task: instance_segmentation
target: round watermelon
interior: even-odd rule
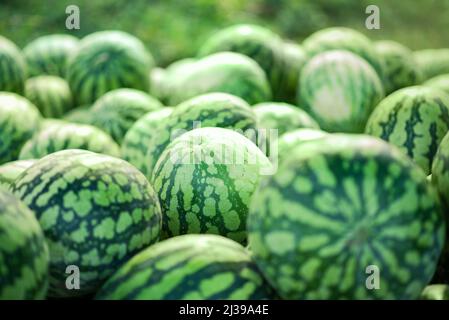
[[[449,48],[444,48],[442,49],[427,49],[414,52],[414,57],[416,62],[418,66],[423,72],[424,79],[430,79],[436,76],[444,74],[449,73]]]
[[[173,112],[165,121],[161,121],[161,126],[158,126],[158,135],[154,135],[150,139],[143,141],[141,152],[141,158],[145,157],[145,168],[143,171],[150,179],[155,165],[158,159],[168,144],[184,132],[201,127],[218,127],[238,130],[250,138],[256,137],[257,123],[255,113],[245,101],[235,96],[223,93],[212,93],[202,95],[188,100],[176,107]]]
[[[166,87],[167,85],[167,72],[165,69],[159,68],[155,68],[150,71],[150,75],[149,76],[150,78],[149,83],[150,81],[150,86],[149,93],[156,98],[161,101],[165,101],[167,93]]]
[[[293,130],[280,136],[278,140],[278,152],[279,158],[284,159],[282,158],[288,159],[291,150],[296,147],[304,143],[325,137],[329,134],[324,131],[316,129],[304,128]]]
[[[0,91],[7,91],[22,94],[24,89],[25,80],[27,76],[27,73],[25,60],[19,48],[12,42],[8,39],[0,35]]]
[[[425,287],[420,297],[421,300],[449,300],[449,285],[443,284],[435,284]]]
[[[84,124],[88,124],[92,123],[92,120],[91,105],[82,105],[84,106],[79,106],[74,108],[65,114],[64,114],[62,118],[67,121],[70,122]]]
[[[304,128],[319,129],[319,127],[315,120],[310,117],[306,112],[295,106],[289,104],[283,103],[266,102],[253,106],[253,109],[256,115],[258,122],[258,128],[269,130],[277,130],[278,137],[285,133],[300,128]]]
[[[298,104],[316,120],[322,129],[331,132],[359,133],[363,131],[367,120],[374,108],[384,96],[384,90],[380,79],[373,68],[364,60],[358,56],[348,51],[337,51],[328,51],[317,55],[306,64],[301,73],[301,82],[298,89]]]
[[[100,128],[109,134],[119,143],[121,143],[125,134],[138,119],[147,113],[161,108],[162,104],[156,99],[144,92],[133,89],[123,88],[108,92],[94,103],[90,111],[92,124]]]
[[[417,299],[432,277],[444,244],[445,232],[445,222],[437,195],[428,183],[422,170],[397,149],[379,139],[367,136],[336,134],[300,145],[290,151],[290,157],[281,163],[275,175],[266,177],[252,199],[248,221],[249,241],[253,257],[261,271],[282,298],[287,299]]]
[[[192,67],[195,66],[197,59],[193,58],[185,58],[176,61],[169,65],[165,70],[165,75],[163,79],[162,90],[163,88],[163,97],[160,99],[167,104],[170,104],[170,97],[175,89],[180,87],[183,84],[177,84],[182,82],[184,75],[188,73],[193,71]]]
[[[308,59],[305,50],[300,46],[294,43],[287,42],[282,45],[282,56],[283,62],[282,64],[283,68],[282,73],[283,85],[280,91],[281,96],[281,100],[290,103],[296,103],[297,91],[298,85],[300,81],[299,78],[301,71]]]
[[[228,93],[240,97],[250,104],[254,104],[270,100],[272,96],[270,87],[264,71],[254,60],[242,54],[230,52],[224,52],[211,55],[199,60],[188,67],[182,72],[176,72],[178,78],[169,88],[170,95],[168,101],[169,105],[176,105],[186,100],[202,94],[215,92]]]
[[[444,91],[449,94],[449,73],[447,73],[430,79],[424,83],[424,85],[439,89]]]
[[[11,188],[35,214],[44,232],[49,248],[51,257],[49,297],[64,297],[88,295],[96,292],[106,279],[123,263],[139,251],[158,240],[161,226],[161,216],[159,203],[152,187],[141,173],[127,162],[108,156],[82,150],[67,150],[54,153],[39,160],[17,178]],[[79,290],[69,290],[66,286],[67,274],[65,269],[69,266],[75,266],[79,268],[80,284]]]
[[[32,137],[22,148],[18,159],[39,159],[47,155],[58,151],[70,149],[81,149],[104,154],[116,157],[120,157],[120,148],[109,135],[94,126],[70,123],[58,123],[46,127]]]
[[[12,161],[17,159],[21,148],[26,141],[31,138],[33,134],[39,130],[40,114],[37,108],[30,102],[26,99],[14,93],[0,92],[0,164]]]
[[[402,89],[392,94],[383,100],[375,109],[368,121],[365,132],[374,136],[379,137],[396,146],[415,161],[427,174],[429,174],[432,162],[440,142],[449,129],[449,96],[440,90],[421,86],[415,86]]]
[[[28,160],[19,160],[6,163],[0,166],[0,187],[4,187],[5,189],[9,189],[9,188],[20,174],[36,162],[33,158]]]
[[[241,243],[246,242],[246,224],[249,202],[262,174],[271,165],[268,159],[257,146],[244,136],[232,130],[220,128],[198,128],[185,133],[172,141],[161,155],[154,169],[152,181],[160,200],[163,217],[163,237],[172,237],[178,235],[192,233],[206,233],[222,235]]]
[[[90,34],[81,40],[78,49],[69,59],[67,69],[67,79],[78,105],[93,103],[94,101],[107,92],[119,88],[131,88],[148,91],[149,85],[149,80],[148,73],[155,64],[151,55],[140,40],[129,34],[121,31],[102,31]]]
[[[236,52],[247,56],[251,58],[259,64],[265,72],[270,83],[275,100],[278,100],[283,83],[282,75],[283,66],[282,47],[283,43],[281,38],[270,30],[260,26],[245,24],[239,24],[221,30],[209,38],[199,50],[199,56],[204,57],[219,52]]]
[[[23,50],[24,56],[26,60],[28,67],[29,76],[33,77],[41,75],[52,75],[60,77],[65,77],[67,69],[66,67],[69,56],[77,50],[80,41],[74,36],[63,34],[53,34],[40,37],[29,43]]]
[[[381,79],[383,78],[382,60],[381,59],[376,52],[374,45],[371,40],[359,32],[355,30],[343,27],[330,27],[317,31],[304,40],[303,46],[309,58],[312,58],[316,55],[326,51],[343,50],[349,51],[359,56],[367,61],[375,70]]]
[[[12,194],[0,187],[0,233],[1,237],[0,246],[0,300],[37,299],[41,299],[45,298],[48,286],[48,280],[49,254],[43,233],[33,213],[20,201]]]
[[[197,300],[223,300],[227,299],[240,300],[252,300],[269,299],[275,296],[273,292],[261,275],[245,248],[233,241],[216,235],[184,235],[160,242],[142,251],[126,263],[109,279],[96,296],[97,299],[114,300],[178,300],[182,299]]]
[[[121,144],[121,153],[123,159],[129,162],[141,171],[141,172],[146,173],[147,154],[147,149],[151,141],[157,140],[161,134],[161,130],[164,126],[164,123],[172,113],[174,108],[169,107],[165,107],[158,110],[150,112],[138,120],[127,132]]]
[[[27,79],[25,86],[25,97],[31,101],[40,111],[44,117],[55,118],[60,118],[69,110],[73,108],[73,98],[69,87],[67,83],[64,79],[54,76],[43,75]]]
[[[377,53],[381,58],[383,62],[383,71],[384,81],[383,81],[386,94],[389,94],[399,89],[410,86],[420,84],[422,81],[422,76],[420,68],[417,65],[411,50],[397,42],[384,40],[386,41],[381,41],[375,42],[375,48]]]

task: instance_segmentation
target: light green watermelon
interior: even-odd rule
[[[288,159],[290,155],[290,151],[294,148],[302,144],[322,138],[327,136],[329,134],[324,131],[316,129],[304,128],[297,129],[287,132],[279,137],[278,144],[278,152],[279,158],[283,158]]]
[[[423,291],[420,297],[421,300],[449,300],[449,286],[445,284],[434,284],[427,286]]]
[[[62,119],[67,121],[70,122],[84,124],[88,124],[92,123],[92,120],[91,105],[82,105],[84,106],[79,106],[74,108],[65,114],[63,115]]]
[[[423,73],[425,79],[430,79],[436,76],[444,74],[449,73],[449,48],[444,48],[442,49],[428,49],[416,51],[414,53],[414,57],[417,64]]]
[[[424,85],[439,89],[445,91],[448,95],[449,93],[449,73],[447,73],[430,79],[424,83]]]

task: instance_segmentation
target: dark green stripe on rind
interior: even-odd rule
[[[234,299],[250,300],[269,299],[275,297],[272,290],[260,274],[256,266],[244,248],[231,240],[211,235],[185,235],[166,240],[150,247],[134,257],[118,270],[104,286],[97,295],[97,299],[115,300],[119,299],[148,300],[176,299],[213,300]]]

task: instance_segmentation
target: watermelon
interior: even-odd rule
[[[439,144],[437,151],[432,161],[431,173],[432,175],[432,184],[434,184],[447,211],[449,212],[449,133],[446,133]]]
[[[127,262],[108,280],[96,296],[97,299],[116,300],[176,300],[180,299],[199,300],[222,300],[226,299],[249,300],[269,299],[274,297],[273,291],[264,280],[245,248],[233,241],[216,235],[183,235],[160,242],[142,251]]]
[[[30,102],[26,99],[14,93],[4,92],[0,92],[0,165],[10,161],[17,160],[20,150],[23,145],[34,133],[38,131],[41,117],[37,108]]]
[[[116,157],[120,157],[120,148],[109,135],[94,126],[70,123],[60,123],[49,126],[33,136],[22,148],[18,159],[38,159],[57,151],[72,149],[81,149],[104,154]]]
[[[25,81],[27,74],[26,65],[25,60],[19,48],[12,42],[8,39],[0,35],[0,91],[7,91],[22,94],[24,89]]]
[[[90,111],[92,124],[100,128],[109,134],[120,144],[125,134],[138,119],[147,113],[161,108],[162,104],[156,99],[144,92],[133,89],[123,88],[108,92],[94,103]]]
[[[20,160],[9,162],[0,166],[0,187],[8,189],[19,175],[37,161],[33,159],[27,160]]]
[[[40,37],[29,43],[23,50],[24,56],[26,60],[28,67],[29,76],[33,77],[41,75],[51,75],[61,77],[65,77],[67,69],[67,62],[70,55],[77,50],[80,41],[74,36],[62,34],[53,34]]]
[[[400,43],[393,41],[384,40],[382,41],[375,42],[375,48],[378,55],[382,58],[383,62],[384,87],[387,95],[399,89],[410,86],[420,84],[422,81],[422,76],[420,68],[416,64],[412,51]]]
[[[392,94],[383,100],[376,108],[370,117],[365,130],[366,133],[381,138],[398,147],[413,160],[429,175],[432,162],[440,142],[449,129],[449,96],[440,90],[422,86],[415,86],[402,89]]]
[[[107,278],[123,263],[140,250],[158,240],[161,226],[161,216],[159,203],[152,187],[141,173],[127,162],[108,156],[82,150],[64,150],[49,155],[39,160],[31,167],[23,172],[13,184],[12,189],[36,215],[43,230],[49,247],[51,257],[50,266],[50,280],[49,297],[57,297],[83,296],[95,293]],[[74,265],[79,268],[80,282],[80,290],[70,290],[66,288],[66,266]]]
[[[45,298],[48,286],[48,278],[49,254],[43,233],[33,213],[20,201],[11,193],[0,187],[0,233],[1,237],[0,246],[0,300],[35,299],[41,299]]]
[[[424,79],[430,79],[436,76],[444,74],[449,73],[449,48],[444,48],[442,49],[427,49],[414,52],[414,57],[416,62],[418,66],[423,72]]]
[[[25,97],[30,100],[33,104],[37,106],[43,116],[51,118],[58,118],[63,116],[68,111],[73,108],[73,98],[69,87],[67,83],[64,79],[54,76],[43,75],[27,79],[25,86]]]
[[[234,52],[246,55],[251,58],[259,64],[265,72],[270,83],[275,100],[278,100],[283,83],[282,75],[283,67],[282,46],[283,42],[279,36],[268,29],[257,25],[239,24],[221,30],[208,39],[199,50],[199,56],[203,57],[220,52]]]
[[[164,126],[164,122],[172,113],[174,108],[166,107],[155,111],[150,112],[138,120],[127,132],[121,144],[121,153],[123,159],[129,162],[141,171],[141,172],[146,173],[146,167],[147,159],[146,157],[147,147],[153,139],[157,139],[161,133],[160,129]]]
[[[445,284],[435,284],[425,287],[420,297],[421,300],[449,300],[449,286]]]
[[[259,182],[260,176],[271,165],[268,159],[257,146],[244,136],[230,129],[216,128],[198,128],[183,134],[170,143],[160,157],[154,169],[152,181],[160,201],[163,217],[163,238],[171,237],[183,234],[194,233],[205,233],[222,235],[241,243],[246,243],[246,222],[249,203],[252,195]]]
[[[92,123],[91,105],[82,105],[84,106],[79,106],[74,108],[65,114],[64,114],[62,118],[67,121],[70,122],[84,124],[88,124]]]
[[[202,94],[217,92],[228,93],[240,97],[250,104],[254,104],[271,100],[272,94],[266,75],[259,65],[252,59],[242,54],[229,52],[223,52],[210,55],[193,63],[187,67],[183,68],[183,72],[176,72],[177,80],[169,86],[170,95],[168,101],[168,105],[177,105],[182,102],[189,99]]]
[[[306,112],[295,106],[285,103],[266,102],[253,106],[253,109],[256,115],[258,122],[258,127],[262,129],[268,129],[266,130],[274,129],[278,131],[278,136],[279,136],[289,131],[300,128],[304,128],[319,129],[319,127],[315,120],[310,117]]]
[[[165,101],[167,93],[166,87],[167,83],[167,72],[165,69],[159,68],[155,68],[150,71],[150,86],[149,93],[156,98],[161,101]]]
[[[329,134],[321,130],[316,129],[304,128],[294,130],[290,131],[280,136],[278,140],[278,150],[279,158],[283,158],[288,159],[291,150],[297,146],[312,141],[325,137]]]
[[[185,59],[178,60],[169,65],[165,70],[165,75],[162,80],[161,88],[163,92],[162,96],[160,100],[168,104],[170,101],[170,97],[172,92],[175,88],[179,87],[178,82],[181,82],[185,74],[193,70],[190,67],[194,66],[197,59],[191,58],[183,58]]]
[[[158,134],[142,142],[142,147],[140,157],[145,157],[145,168],[142,172],[149,178],[151,178],[152,172],[158,159],[168,144],[184,132],[200,127],[221,127],[240,131],[250,138],[254,138],[257,127],[257,120],[254,112],[245,101],[235,96],[223,93],[211,93],[202,95],[188,100],[176,107],[171,115],[157,127]],[[124,158],[128,157],[125,151]]]
[[[316,55],[326,51],[341,50],[349,51],[365,59],[375,70],[381,79],[383,78],[382,60],[381,59],[376,52],[374,45],[371,40],[359,32],[355,30],[343,27],[330,27],[317,31],[304,40],[303,47],[310,60]]]
[[[422,170],[400,151],[380,139],[362,135],[334,134],[293,148],[288,159],[281,161],[277,174],[264,178],[252,200],[247,224],[250,244],[253,257],[261,271],[280,296],[285,299],[417,299],[432,277],[443,247],[445,235],[445,222],[437,194],[428,183]]]
[[[129,34],[121,31],[102,31],[90,34],[81,40],[78,49],[69,59],[67,69],[67,79],[78,105],[88,104],[92,103],[101,96],[107,92],[119,88],[131,88],[148,91],[149,85],[149,80],[148,73],[154,65],[154,61],[152,55],[148,52],[143,44],[140,40]]]
[[[309,113],[318,123],[322,129],[331,132],[337,132],[358,133],[363,132],[366,123],[371,112],[384,96],[384,90],[380,79],[373,68],[364,60],[351,52],[338,50],[334,51],[328,51],[317,55],[306,64],[301,73],[301,82],[298,89],[299,93],[298,105],[303,106],[305,111]]]
[[[424,85],[439,89],[444,91],[449,94],[449,73],[447,73],[430,79],[424,83]]]
[[[283,62],[282,64],[283,68],[282,73],[283,85],[280,91],[281,96],[281,100],[290,103],[296,103],[298,83],[300,82],[299,77],[301,71],[308,59],[305,51],[302,46],[300,46],[294,43],[285,42],[282,47],[282,56]]]

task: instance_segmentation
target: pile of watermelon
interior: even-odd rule
[[[447,240],[449,209],[449,49],[431,49],[415,52],[394,41],[374,42],[357,31],[341,27],[326,28],[309,36],[301,45],[286,40],[262,26],[238,25],[221,30],[205,42],[195,57],[184,58],[164,68],[158,67],[149,49],[136,36],[120,31],[95,32],[81,39],[61,34],[39,37],[22,49],[0,35],[0,299],[84,298],[95,299],[449,299],[449,244]]]

